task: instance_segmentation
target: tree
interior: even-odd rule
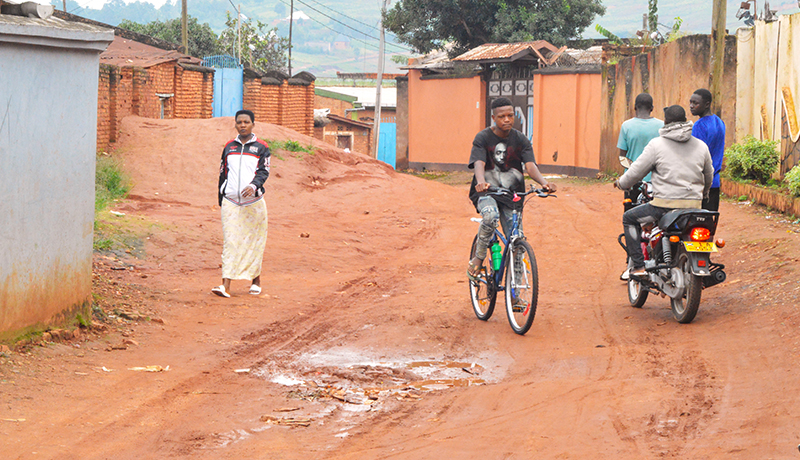
[[[216,35],[207,23],[200,25],[196,17],[188,16],[187,20],[188,50],[187,54],[201,58],[215,54],[217,47],[217,39]],[[181,44],[181,18],[177,18],[163,22],[157,20],[146,24],[141,24],[127,20],[123,20],[119,23],[119,27],[135,32],[177,44]]]
[[[278,36],[277,28],[267,29],[267,25],[258,20],[254,23],[250,20],[241,20],[240,29],[237,34],[237,20],[227,12],[226,28],[220,35],[218,41],[218,52],[231,54],[237,57],[241,57],[242,62],[258,70],[265,72],[271,70],[287,71],[287,54],[289,46],[288,38]],[[240,35],[241,43],[237,40]]]
[[[412,46],[417,52],[427,53],[435,49],[443,49],[445,44],[452,43],[451,55],[456,55],[483,44],[492,42],[503,43],[543,39],[557,45],[564,45],[568,39],[580,38],[580,32],[592,23],[596,15],[604,15],[605,9],[599,0],[401,0],[385,14],[384,21],[386,28],[397,36],[399,40]]]

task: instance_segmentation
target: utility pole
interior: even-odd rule
[[[291,59],[292,51],[292,40],[293,18],[293,0],[291,0],[290,5],[290,13],[289,20],[290,18],[289,35],[288,61],[288,69],[289,77],[293,76],[292,75],[291,65],[292,57]]]
[[[712,112],[719,116],[722,115],[722,107],[721,98],[722,82],[724,67],[724,58],[726,27],[726,0],[714,0],[713,5],[712,16],[711,57],[712,67],[711,74]]]
[[[378,159],[378,146],[380,137],[381,103],[381,98],[382,82],[384,66],[385,40],[385,29],[382,19],[386,12],[388,0],[383,0],[381,12],[380,39],[379,46],[378,67],[375,108],[374,113],[373,138],[372,157]]]
[[[66,0],[63,0],[63,11],[65,12],[67,11],[66,6]]]
[[[236,51],[235,55],[238,55],[238,64],[241,65],[241,4],[238,5],[237,12],[237,38],[236,42],[237,44]]]
[[[182,0],[182,5],[181,28],[181,41],[184,54],[188,54],[188,34],[187,27],[188,29],[187,20],[187,0]]]

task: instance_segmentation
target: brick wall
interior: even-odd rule
[[[326,108],[330,109],[330,113],[344,117],[350,118],[350,112],[345,112],[346,109],[353,109],[353,103],[338,99],[315,95],[315,103],[314,107],[319,109]]]
[[[174,115],[164,118],[176,118],[187,119],[212,118],[213,88],[214,73],[210,69],[199,66],[180,64],[175,67],[174,99],[174,104],[175,108]]]
[[[278,72],[269,72],[266,77],[258,78],[258,74],[246,72],[244,82],[243,107],[253,111],[256,116],[256,120],[284,126],[309,136],[313,135],[314,81],[314,77],[304,72],[291,79]]]
[[[244,90],[243,91],[243,98],[242,109],[251,110],[254,114],[257,121],[266,121],[266,115],[262,98],[262,85],[260,75],[252,76],[245,75],[243,79]]]
[[[103,64],[99,68],[97,146],[98,151],[109,150],[118,137],[121,120],[129,114],[158,119],[162,117],[162,99],[163,101],[163,118],[211,118],[213,97],[213,70],[198,66],[182,64],[171,61],[146,68],[134,67],[120,67]]]

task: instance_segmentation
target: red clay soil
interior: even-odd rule
[[[800,439],[799,227],[752,207],[723,202],[720,232],[729,244],[714,259],[728,266],[728,282],[704,291],[700,313],[691,325],[674,322],[667,299],[652,296],[642,310],[628,307],[625,285],[618,280],[625,259],[615,239],[620,231],[620,193],[607,184],[561,179],[558,199],[538,199],[526,208],[524,229],[538,256],[541,288],[537,319],[526,337],[514,334],[506,321],[502,298],[488,323],[477,320],[470,307],[465,272],[469,245],[477,227],[465,185],[451,186],[402,174],[364,156],[346,153],[281,127],[257,123],[255,133],[265,139],[292,139],[319,147],[315,154],[276,151],[267,187],[269,231],[260,296],[247,295],[248,282],[234,281],[230,300],[209,293],[220,281],[221,231],[215,189],[221,146],[235,134],[232,119],[165,121],[126,118],[119,153],[136,184],[128,199],[114,207],[128,224],[137,220],[148,230],[140,256],[104,254],[96,257],[97,302],[115,306],[108,330],[0,356],[0,459],[134,459],[171,458],[216,459],[502,459],[797,458]]]

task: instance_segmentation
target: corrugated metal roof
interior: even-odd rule
[[[146,68],[165,62],[174,61],[198,65],[202,63],[200,59],[172,50],[165,50],[124,38],[119,36],[115,36],[114,40],[100,56],[100,62],[104,64],[108,64],[122,67],[127,66],[134,66]]]
[[[452,60],[457,61],[512,61],[529,56],[538,58],[537,54],[547,50],[553,53],[557,52],[558,48],[544,40],[536,40],[538,41],[510,43],[488,43],[480,46],[460,55]]]

